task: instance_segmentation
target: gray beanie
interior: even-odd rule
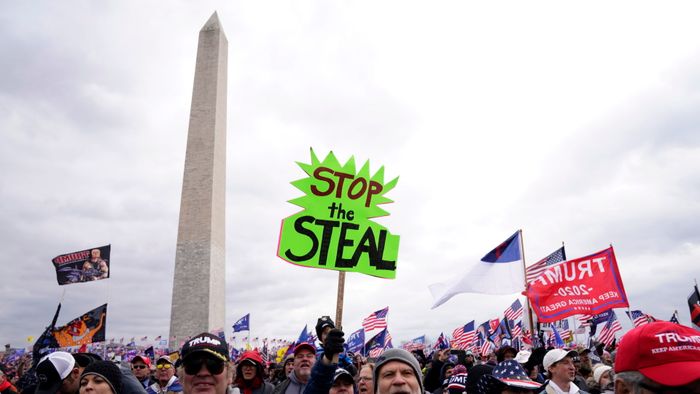
[[[420,366],[418,361],[414,355],[403,349],[394,348],[392,349],[385,350],[376,361],[373,375],[374,383],[374,392],[377,393],[379,374],[382,367],[387,363],[391,361],[398,361],[409,365],[413,370],[418,381],[421,393],[424,393],[423,383],[423,379]]]

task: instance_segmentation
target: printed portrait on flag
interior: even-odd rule
[[[110,274],[110,270],[109,263],[110,259],[111,245],[103,246],[65,254],[55,257],[52,261],[55,266],[58,284],[63,285],[99,280],[109,278]]]
[[[64,326],[56,328],[53,332],[53,336],[60,347],[74,346],[78,346],[95,342],[105,342],[107,303],[94,309],[71,321]]]
[[[607,310],[625,307],[629,305],[617,265],[615,255],[612,247],[596,253],[553,265],[527,286],[527,295],[540,322],[554,322],[578,314],[598,314]]]

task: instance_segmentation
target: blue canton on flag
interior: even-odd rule
[[[566,260],[566,256],[564,246],[553,252],[548,256],[526,268],[526,282],[529,283],[533,281],[543,273],[550,266],[555,264]]]

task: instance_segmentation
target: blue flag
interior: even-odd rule
[[[364,346],[365,336],[364,330],[362,328],[350,334],[350,335],[345,343],[346,352],[351,352],[355,353],[362,352]]]
[[[365,350],[365,354],[371,357],[377,357],[386,346],[387,345],[386,340],[387,333],[387,329],[385,328],[372,338],[368,341],[364,348]]]
[[[562,348],[566,345],[565,344],[560,335],[557,329],[556,325],[552,325],[552,331],[554,339],[554,346],[557,348]]]
[[[250,331],[249,322],[250,315],[249,313],[244,316],[234,323],[233,328],[233,332],[246,331]]]

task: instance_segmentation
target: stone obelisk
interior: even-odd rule
[[[199,33],[198,46],[187,143],[181,201],[173,286],[170,328],[171,347],[177,346],[188,337],[206,331],[224,328],[225,316],[225,209],[226,163],[227,83],[227,57],[228,43],[215,11]]]

